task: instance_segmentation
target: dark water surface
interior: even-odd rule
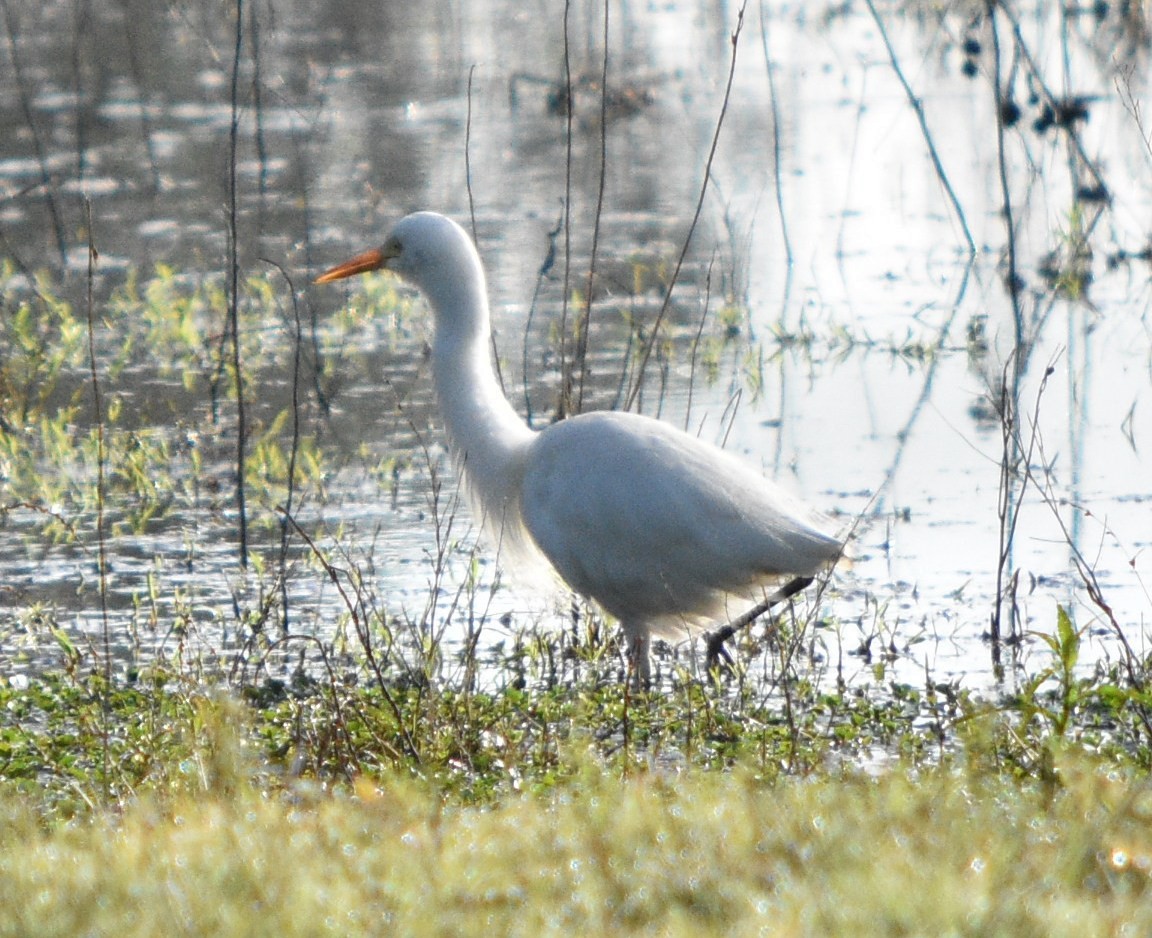
[[[1002,431],[989,391],[1012,373],[1030,482],[1012,484],[1018,515],[1007,571],[1017,629],[1051,632],[1061,603],[1090,637],[1085,660],[1115,656],[1115,631],[1084,587],[1090,569],[1132,647],[1143,650],[1152,602],[1146,587],[1152,524],[1152,329],[1149,249],[1152,213],[1147,36],[1137,12],[1074,16],[1042,3],[999,21],[1002,69],[997,80],[988,22],[881,10],[886,38],[864,4],[751,4],[739,32],[733,81],[701,215],[671,309],[668,356],[648,373],[639,406],[719,440],[856,530],[852,565],[837,574],[823,600],[825,653],[852,677],[873,664],[841,653],[867,643],[894,649],[897,676],[989,682],[992,657],[986,637],[998,589]],[[732,62],[737,7],[706,3],[610,4],[608,123],[602,123],[603,7],[574,2],[565,40],[563,5],[486,2],[425,5],[273,2],[243,6],[236,110],[231,106],[237,22],[221,4],[9,3],[0,96],[0,250],[16,267],[10,304],[19,298],[22,271],[50,268],[76,303],[84,296],[89,202],[101,303],[130,276],[168,264],[190,283],[226,282],[234,139],[239,271],[272,276],[275,310],[245,325],[252,346],[269,354],[249,378],[254,417],[265,425],[291,402],[291,291],[266,261],[291,275],[304,320],[337,349],[322,406],[304,394],[305,429],[331,454],[323,484],[297,493],[300,515],[322,544],[361,571],[378,607],[459,640],[484,612],[487,642],[507,641],[525,623],[563,619],[564,603],[501,589],[473,538],[437,445],[419,324],[413,320],[339,333],[337,315],[349,294],[305,285],[322,268],[381,240],[387,224],[416,207],[474,219],[494,298],[503,370],[514,401],[540,423],[550,418],[560,382],[555,337],[565,291],[563,238],[555,235],[566,198],[571,206],[571,293],[583,293],[603,175],[588,405],[618,405],[633,323],[650,327],[695,212]],[[202,453],[204,483],[139,531],[110,542],[111,622],[120,648],[173,651],[244,644],[243,615],[281,597],[268,574],[239,572],[229,453],[236,419],[226,399],[215,422],[203,387],[147,361],[110,377],[104,391],[125,402],[139,428],[168,440],[174,473]],[[74,636],[101,634],[91,505],[61,507],[80,535],[69,544],[42,536],[43,512],[10,509],[0,530],[0,656],[16,663],[44,646],[44,621]],[[294,629],[329,637],[346,604],[298,539],[286,588]],[[271,565],[280,550],[275,499],[252,492],[254,550]],[[1011,192],[1019,308],[1005,287],[1009,258],[1002,186]],[[923,108],[927,140],[884,41]],[[1043,651],[1028,639],[1014,651],[1034,671]],[[575,102],[570,128],[564,99],[566,46]],[[433,503],[429,459],[446,485]],[[438,565],[437,518],[449,561]],[[996,113],[1007,123],[1000,161]]]

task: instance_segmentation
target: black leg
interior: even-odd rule
[[[717,630],[706,635],[706,669],[710,672],[722,661],[729,667],[733,666],[733,661],[725,645],[735,634],[755,621],[774,606],[790,598],[810,585],[813,581],[814,577],[796,577],[782,586],[763,601],[744,614]]]

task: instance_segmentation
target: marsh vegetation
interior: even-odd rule
[[[1152,506],[1145,454],[1152,431],[1152,135],[1147,118],[1148,4],[908,3],[693,5],[576,4],[550,12],[497,3],[447,5],[430,16],[390,5],[5,3],[0,156],[0,877],[2,934],[288,933],[579,932],[1098,934],[1147,930],[1151,736],[1146,573]],[[479,543],[436,428],[425,361],[426,317],[418,300],[384,275],[333,295],[307,286],[323,266],[379,241],[388,222],[416,207],[448,212],[473,230],[491,277],[501,375],[510,397],[535,426],[582,409],[617,406],[660,416],[737,452],[853,528],[852,562],[740,644],[735,673],[713,680],[691,644],[658,649],[656,692],[631,694],[616,626],[571,596],[522,592]]]

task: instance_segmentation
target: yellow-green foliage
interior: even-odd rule
[[[328,351],[337,351],[355,331],[371,329],[385,335],[410,331],[418,305],[410,295],[399,292],[396,277],[387,273],[372,273],[356,278],[354,289],[350,290],[347,301],[331,314],[331,320],[334,326],[333,339]]]
[[[1152,924],[1147,888],[1152,866],[1152,796],[1144,782],[1074,761],[1063,767],[1064,783],[1049,800],[1041,790],[996,776],[978,779],[944,768],[913,777],[903,771],[765,782],[749,773],[651,771],[625,780],[588,762],[572,780],[541,795],[509,795],[493,809],[451,806],[426,785],[391,776],[332,794],[308,786],[270,796],[239,780],[235,754],[225,742],[222,753],[205,759],[204,792],[164,805],[152,801],[45,830],[26,807],[10,800],[0,807],[0,935],[576,935],[1068,935],[1148,934]]]
[[[10,427],[40,420],[52,408],[67,409],[79,392],[74,388],[62,393],[58,383],[63,374],[84,364],[86,352],[86,327],[82,319],[77,318],[68,302],[57,296],[52,283],[45,276],[39,280],[34,291],[17,292],[13,287],[13,270],[9,262],[0,265],[0,340],[3,353],[0,359],[0,410]]]
[[[142,286],[136,269],[130,270],[124,284],[114,291],[108,302],[102,326],[106,335],[119,337],[116,354],[110,367],[109,377],[116,377],[120,367],[144,356],[164,374],[180,375],[187,382],[211,367],[210,330],[220,328],[226,307],[226,297],[220,285],[178,277],[170,266],[159,264]]]
[[[94,511],[100,496],[95,488],[102,435],[105,505],[118,520],[112,533],[141,532],[171,509],[198,503],[205,481],[211,490],[217,480],[203,478],[204,462],[217,467],[224,451],[215,445],[233,419],[233,408],[219,404],[235,396],[231,359],[223,340],[228,299],[219,279],[182,275],[160,264],[146,278],[133,268],[108,296],[94,301],[92,338],[102,402],[100,427],[96,425],[88,324],[84,301],[61,299],[58,284],[45,273],[31,286],[8,265],[0,265],[0,349],[0,511],[20,511],[39,523],[36,532],[58,541],[71,539],[84,514]],[[255,275],[245,281],[240,299],[243,360],[247,385],[249,501],[252,507],[269,509],[285,501],[289,463],[295,466],[295,484],[320,485],[326,472],[327,455],[307,432],[294,440],[290,408],[268,413],[263,392],[267,379],[280,380],[294,354],[290,302],[277,275]],[[362,301],[338,325],[318,338],[334,350],[353,344],[350,332],[369,328],[383,317],[392,330],[412,304],[401,300],[389,280],[368,277],[369,296],[389,303],[390,316],[370,318]],[[254,523],[276,523],[278,519],[264,512]]]

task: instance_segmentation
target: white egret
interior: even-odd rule
[[[837,558],[843,546],[827,522],[732,455],[655,419],[626,412],[589,412],[534,431],[521,419],[503,394],[491,365],[489,308],[483,266],[471,239],[459,225],[438,213],[420,212],[399,220],[383,244],[325,272],[315,282],[326,283],[376,269],[392,270],[423,293],[433,313],[432,371],[436,397],[448,440],[473,508],[507,560],[522,564],[542,555],[567,584],[618,619],[627,637],[635,681],[650,682],[650,636],[685,637],[726,612],[731,601],[751,601],[766,585],[790,575],[800,577],[776,594],[779,600],[806,586],[811,576]]]

